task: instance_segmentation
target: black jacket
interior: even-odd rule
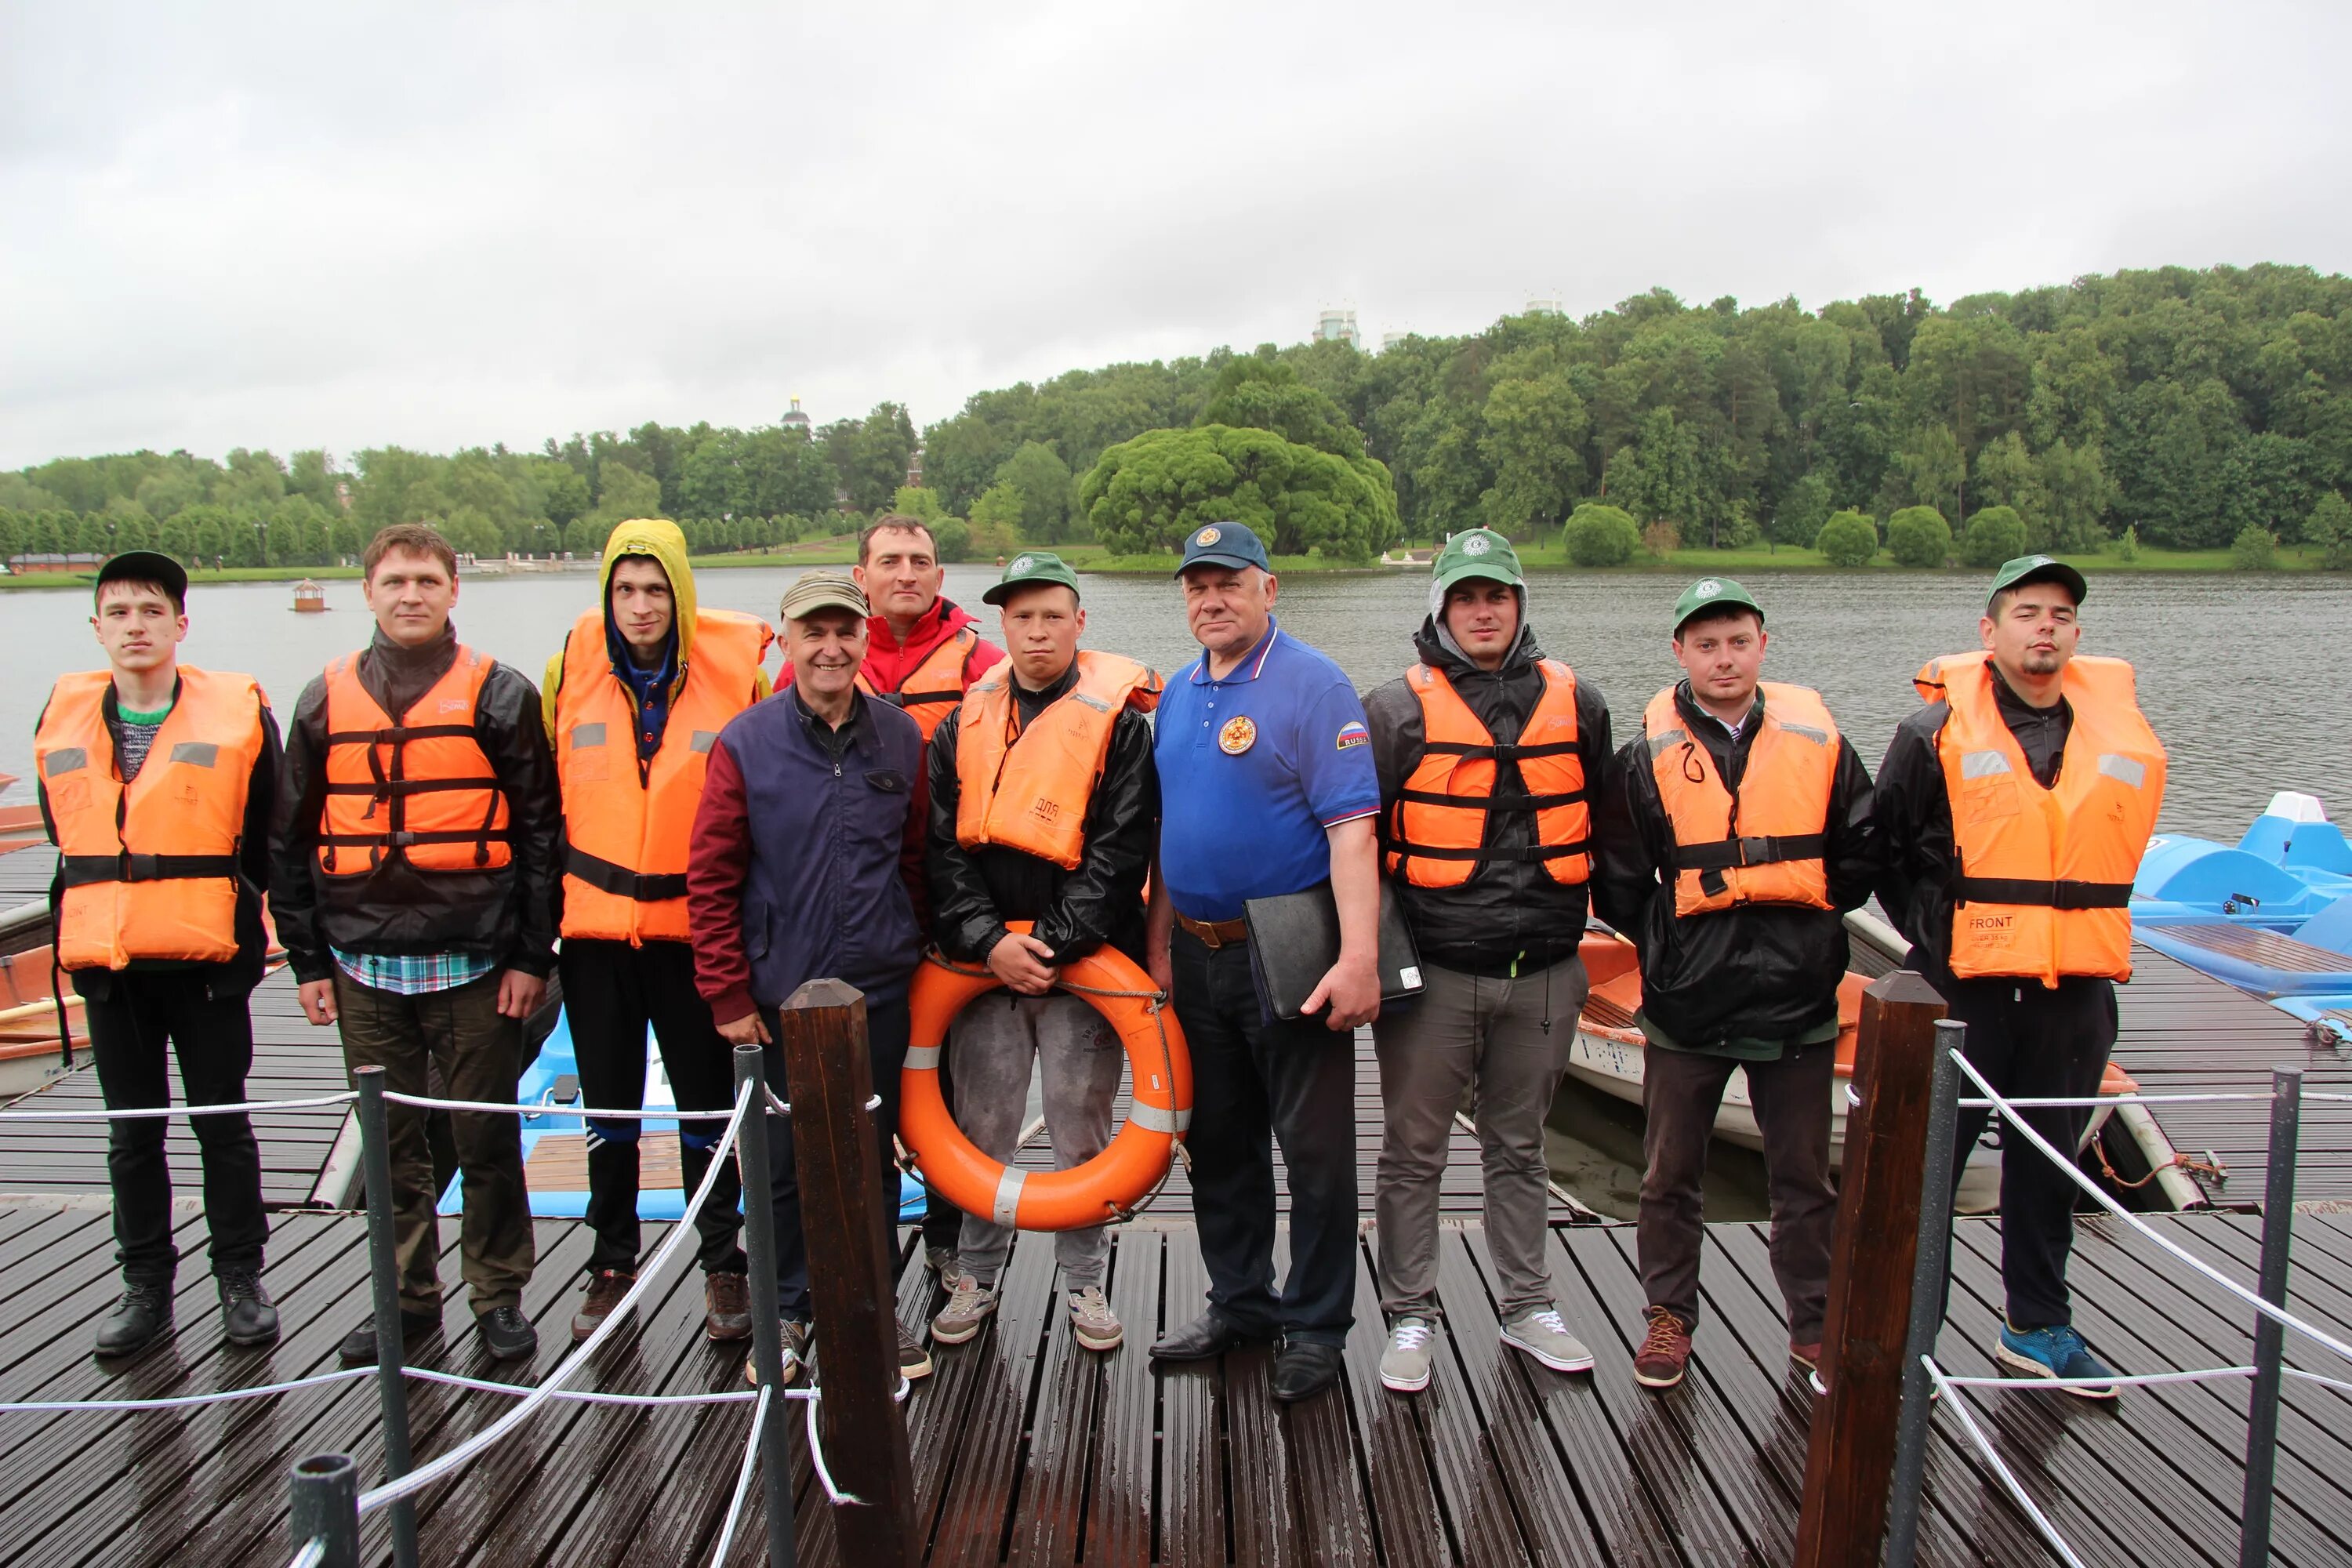
[[[1876,891],[1894,925],[1911,942],[1923,973],[1942,990],[1948,980],[1952,902],[1949,888],[1958,857],[1948,791],[1938,748],[1940,732],[1949,717],[1948,704],[1940,700],[1924,706],[1899,723],[1878,773],[1876,813],[1880,834],[1887,847]],[[1991,683],[1998,710],[2018,742],[2035,778],[2045,789],[2054,784],[2072,722],[2071,706],[2063,698],[2053,709],[2036,709],[2014,695],[1995,668]]]
[[[1033,936],[1052,949],[1055,964],[1080,959],[1107,942],[1140,963],[1144,952],[1143,887],[1149,873],[1160,809],[1150,724],[1131,707],[1118,716],[1103,773],[1088,802],[1080,866],[1071,871],[1026,852],[992,846],[968,851],[956,841],[960,785],[957,771],[961,710],[950,713],[931,736],[927,764],[929,786],[929,866],[937,942],[948,958],[982,963],[1006,932],[1006,921],[1034,920]],[[1076,665],[1045,691],[1032,693],[1013,682],[1019,720],[1024,728],[1076,682]]]
[[[1598,831],[1602,857],[1594,893],[1604,919],[1635,942],[1642,959],[1643,1016],[1678,1047],[1706,1052],[1733,1040],[1787,1041],[1835,1020],[1838,987],[1848,968],[1849,944],[1841,914],[1864,904],[1872,893],[1878,857],[1872,781],[1849,742],[1840,737],[1825,832],[1824,862],[1832,910],[1782,904],[1755,904],[1677,919],[1673,893],[1675,837],[1657,787],[1644,734],[1637,732],[1618,756],[1622,777],[1603,811]],[[1695,703],[1686,680],[1675,688],[1676,707],[1689,735],[1706,745],[1727,787],[1737,792],[1764,704],[1761,693],[1738,740]]]
[[[122,973],[205,970],[207,995],[218,999],[247,994],[258,984],[265,967],[268,938],[261,918],[262,897],[270,879],[270,827],[281,761],[280,730],[265,696],[258,710],[261,743],[247,784],[246,806],[236,850],[239,869],[235,910],[236,956],[224,963],[194,965],[179,961],[133,960]],[[68,972],[75,990],[85,997],[101,1002],[113,996],[116,972],[100,968]],[[58,840],[45,783],[36,784],[43,824],[52,844]],[[116,693],[110,685],[102,698],[102,712],[110,736],[119,710]],[[48,890],[52,916],[62,906],[62,861]],[[175,681],[174,703],[180,692]]]
[[[544,977],[552,969],[561,865],[562,815],[559,785],[536,689],[518,670],[494,661],[480,689],[474,729],[509,805],[512,858],[505,868],[427,874],[394,860],[362,877],[328,879],[317,871],[315,848],[325,795],[325,679],[316,677],[302,691],[288,735],[271,841],[270,901],[278,933],[299,982],[330,979],[335,972],[330,948],[385,955],[458,952],[489,956],[497,965]],[[388,714],[401,715],[451,667],[457,648],[454,631],[424,649],[407,650],[378,635],[357,662],[358,678]]]
[[[1576,952],[1588,921],[1586,886],[1559,883],[1538,861],[1480,862],[1465,883],[1451,889],[1419,888],[1393,881],[1421,956],[1431,963],[1469,973],[1497,976],[1558,963]],[[1413,639],[1422,662],[1439,668],[1499,745],[1514,743],[1545,690],[1534,628],[1524,623],[1517,640],[1496,672],[1479,670],[1426,618]],[[1403,678],[1374,689],[1366,700],[1382,805],[1381,836],[1385,855],[1397,796],[1424,755],[1425,730],[1421,702]],[[1576,690],[1579,750],[1589,803],[1604,798],[1613,767],[1609,712],[1599,690],[1580,675]],[[1538,840],[1532,810],[1488,812],[1486,845],[1491,847],[1533,847]],[[1498,800],[1528,796],[1515,763],[1499,763],[1495,793]]]

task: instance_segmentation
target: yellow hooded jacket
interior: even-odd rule
[[[765,621],[744,613],[698,608],[684,534],[667,520],[633,520],[615,526],[604,547],[597,606],[579,616],[562,651],[549,660],[541,708],[557,759],[564,808],[565,838],[562,932],[564,937],[630,942],[688,940],[685,876],[690,835],[710,746],[727,721],[771,693],[762,666],[774,635]],[[647,556],[661,565],[672,587],[677,651],[667,716],[656,751],[642,760],[635,741],[640,709],[632,686],[615,674],[609,604],[614,567],[625,556]]]

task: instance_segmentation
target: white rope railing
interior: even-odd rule
[[[2088,1568],[2072,1549],[2001,1458],[1960,1399],[1956,1396],[1944,1401],[2016,1502],[2056,1555],[2070,1568]],[[1921,1357],[1925,1369],[1938,1389],[1949,1394],[1958,1386],[1929,1356]]]
[[[241,1114],[348,1106],[357,1100],[356,1091],[342,1091],[332,1095],[287,1100],[264,1100],[194,1106],[180,1105],[145,1108],[60,1110],[0,1111],[0,1124],[17,1122],[133,1120],[188,1116]]]
[[[735,1115],[733,1110],[690,1110],[662,1108],[615,1109],[584,1108],[551,1101],[525,1104],[467,1100],[411,1094],[386,1089],[384,1100],[418,1109],[474,1112],[621,1121],[635,1120],[728,1121]]]
[[[0,1414],[102,1411],[123,1412],[168,1410],[271,1396],[373,1376],[376,1370],[371,1367],[351,1367],[283,1383],[185,1395],[120,1400],[26,1401],[0,1404]]]
[[[726,1563],[752,1477],[760,1465],[760,1442],[770,1408],[772,1388],[764,1385],[756,1392],[757,1402],[738,1476],[721,1531],[710,1560],[715,1568]],[[771,1521],[771,1530],[784,1527],[778,1521]]]
[[[559,1392],[562,1382],[592,1362],[596,1351],[627,1321],[631,1309],[661,1274],[692,1230],[688,1225],[675,1226],[626,1292],[594,1331],[540,1384],[533,1388],[514,1408],[457,1447],[428,1463],[362,1494],[358,1506],[362,1515],[412,1494],[465,1465],[502,1438]],[[755,1084],[747,1083],[738,1095],[735,1109],[713,1150],[711,1163],[685,1212],[698,1213],[726,1166],[726,1157],[734,1144]]]

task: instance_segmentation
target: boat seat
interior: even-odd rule
[[[2263,997],[2352,991],[2352,956],[2272,931],[2221,921],[2150,928],[2137,932],[2137,940],[2199,970]]]

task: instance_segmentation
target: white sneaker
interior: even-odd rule
[[[1427,1388],[1433,1374],[1434,1322],[1413,1315],[1398,1319],[1392,1328],[1391,1338],[1379,1365],[1382,1386],[1398,1393],[1416,1393]]]
[[[932,1320],[930,1331],[933,1342],[943,1345],[962,1344],[977,1335],[998,1309],[999,1295],[995,1287],[980,1285],[974,1278],[967,1274],[953,1281],[949,1301]]]
[[[1594,1364],[1593,1353],[1567,1330],[1558,1310],[1549,1308],[1535,1310],[1500,1326],[1501,1342],[1525,1352],[1553,1371],[1570,1373],[1591,1370]]]
[[[1123,1325],[1109,1307],[1102,1290],[1095,1286],[1067,1292],[1067,1300],[1075,1338],[1081,1347],[1089,1351],[1107,1352],[1117,1349],[1123,1342]]]

